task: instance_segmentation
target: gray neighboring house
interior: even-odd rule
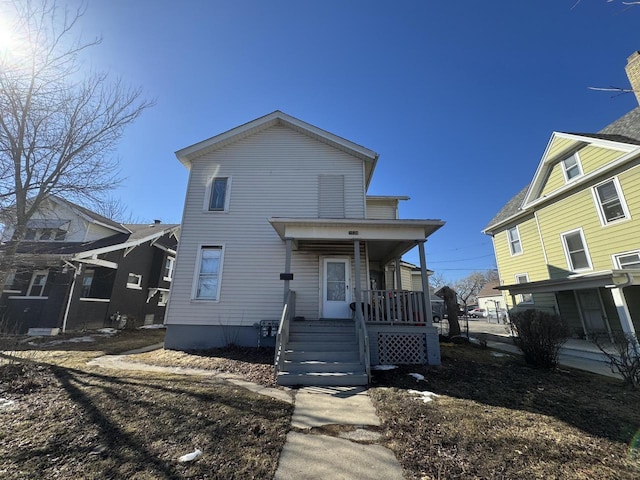
[[[437,330],[432,324],[429,296],[412,289],[398,274],[392,286],[388,280],[389,264],[399,273],[401,256],[418,245],[421,255],[420,269],[424,285],[428,285],[424,246],[425,239],[445,224],[442,220],[398,218],[398,202],[408,197],[366,196],[379,157],[375,152],[276,110],[275,112],[176,152],[177,157],[190,171],[170,302],[167,308],[165,348],[196,349],[236,345],[257,346],[265,332],[264,326],[270,324],[268,335],[281,328],[276,350],[304,357],[305,339],[339,339],[333,328],[358,335],[359,362],[370,364],[385,362],[439,364],[440,358]],[[313,348],[336,351],[330,340]],[[287,373],[282,357],[280,374]],[[334,360],[342,355],[332,354]]]

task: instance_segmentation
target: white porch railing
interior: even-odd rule
[[[364,318],[356,312],[355,319],[356,336],[359,347],[359,353],[360,361],[363,362],[369,384],[371,381],[371,364],[370,351],[369,338]]]
[[[295,304],[296,296],[295,292],[290,290],[287,295],[279,325],[276,339],[274,365],[274,374],[276,377],[284,365],[284,351],[289,340],[289,329],[291,320],[295,314]]]
[[[397,323],[409,325],[423,325],[427,322],[424,305],[423,291],[390,290],[364,290],[361,292],[362,298],[362,307],[363,318],[366,323]]]

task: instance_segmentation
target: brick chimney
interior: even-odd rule
[[[640,105],[640,51],[635,51],[632,55],[628,57],[628,62],[625,69],[630,83],[633,90],[637,100]]]

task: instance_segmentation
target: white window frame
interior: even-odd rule
[[[130,289],[137,289],[141,290],[142,288],[142,275],[133,273],[130,272],[127,277],[127,282],[126,287]],[[135,283],[129,281],[129,277],[131,277],[132,276],[137,278],[137,282]]]
[[[523,254],[523,247],[521,238],[517,224],[516,226],[507,229],[506,232],[509,248],[511,256],[517,256]],[[514,229],[517,235],[517,240],[514,241],[513,242],[510,236],[510,232]],[[514,252],[513,245],[517,241],[520,249],[520,252]]]
[[[225,248],[224,244],[207,243],[207,244],[198,244],[198,252],[194,272],[191,299],[196,302],[201,302],[218,303],[220,300],[220,296],[222,280],[224,260]],[[199,298],[197,297],[203,251],[208,248],[219,249],[220,251],[220,256],[217,287],[216,298]]]
[[[617,177],[613,177],[592,187],[592,193],[601,224],[602,226],[606,226],[615,224],[629,220],[631,217],[623,194],[621,186]],[[605,214],[600,196],[597,190],[597,188],[612,181],[624,214],[624,217],[608,221]]]
[[[43,295],[48,279],[49,270],[35,270],[32,274],[28,289],[27,290],[26,297],[43,298],[47,296]],[[35,278],[40,275],[44,275],[44,282],[42,283],[42,287],[40,295],[31,295],[34,284]]]
[[[574,154],[564,159],[560,162],[562,169],[565,183],[569,183],[576,180],[584,175],[579,154],[576,151]],[[576,166],[578,167],[579,173],[575,176],[569,179],[568,172],[569,168],[567,168],[565,161],[571,158],[574,158],[576,162]]]
[[[205,212],[212,213],[228,213],[229,211],[230,196],[232,181],[232,176],[213,176],[208,181],[205,195],[203,208]],[[210,209],[211,197],[213,193],[213,186],[216,179],[226,179],[226,186],[224,208],[219,210],[218,209],[214,210]]]
[[[157,305],[160,306],[166,306],[168,302],[169,296],[169,291],[167,290],[159,289],[158,292],[159,296]]]
[[[172,281],[174,271],[175,263],[175,257],[169,256],[167,256],[164,266],[163,265],[163,280],[170,282]],[[164,275],[166,271],[167,262],[169,262],[169,273],[168,275]]]
[[[560,234],[561,240],[563,247],[569,271],[575,272],[588,271],[593,269],[592,263],[589,252],[587,243],[582,228],[577,228]],[[574,268],[570,253],[567,244],[566,237],[576,233],[578,233],[580,236],[585,254],[587,259],[588,267],[578,268]]]
[[[519,304],[533,304],[534,302],[533,298],[533,294],[518,294]],[[529,278],[528,273],[520,273],[514,275],[515,281],[516,284],[529,283]],[[519,280],[523,277],[526,281],[522,282]]]
[[[633,251],[628,251],[615,254],[612,255],[612,258],[613,268],[616,269],[624,270],[625,269],[620,263],[620,257],[632,255],[637,255],[640,261],[640,250],[631,250]]]
[[[21,293],[21,291],[20,290],[16,290],[11,288],[15,282],[16,269],[12,269],[7,272],[7,273],[4,286],[2,291],[6,293]]]
[[[95,279],[95,269],[93,268],[87,268],[84,272],[81,283],[81,294],[80,298],[90,298],[92,297],[83,295],[85,288],[85,281],[88,277],[88,273],[91,272],[91,281],[88,286],[89,286],[89,294],[90,294],[94,279]]]

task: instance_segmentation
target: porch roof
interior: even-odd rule
[[[438,219],[416,220],[412,219],[400,220],[342,219],[293,218],[270,218],[269,221],[282,240],[292,239],[298,247],[312,243],[352,243],[356,240],[367,242],[371,259],[386,261],[400,256],[413,248],[419,241],[423,241],[444,225],[444,221]]]
[[[577,274],[561,279],[552,279],[518,284],[504,285],[495,288],[499,290],[508,290],[511,295],[523,294],[550,293],[561,291],[587,289],[603,287],[614,288],[621,288],[633,285],[640,285],[640,269],[625,269],[623,270],[612,270],[602,271],[585,274]]]

